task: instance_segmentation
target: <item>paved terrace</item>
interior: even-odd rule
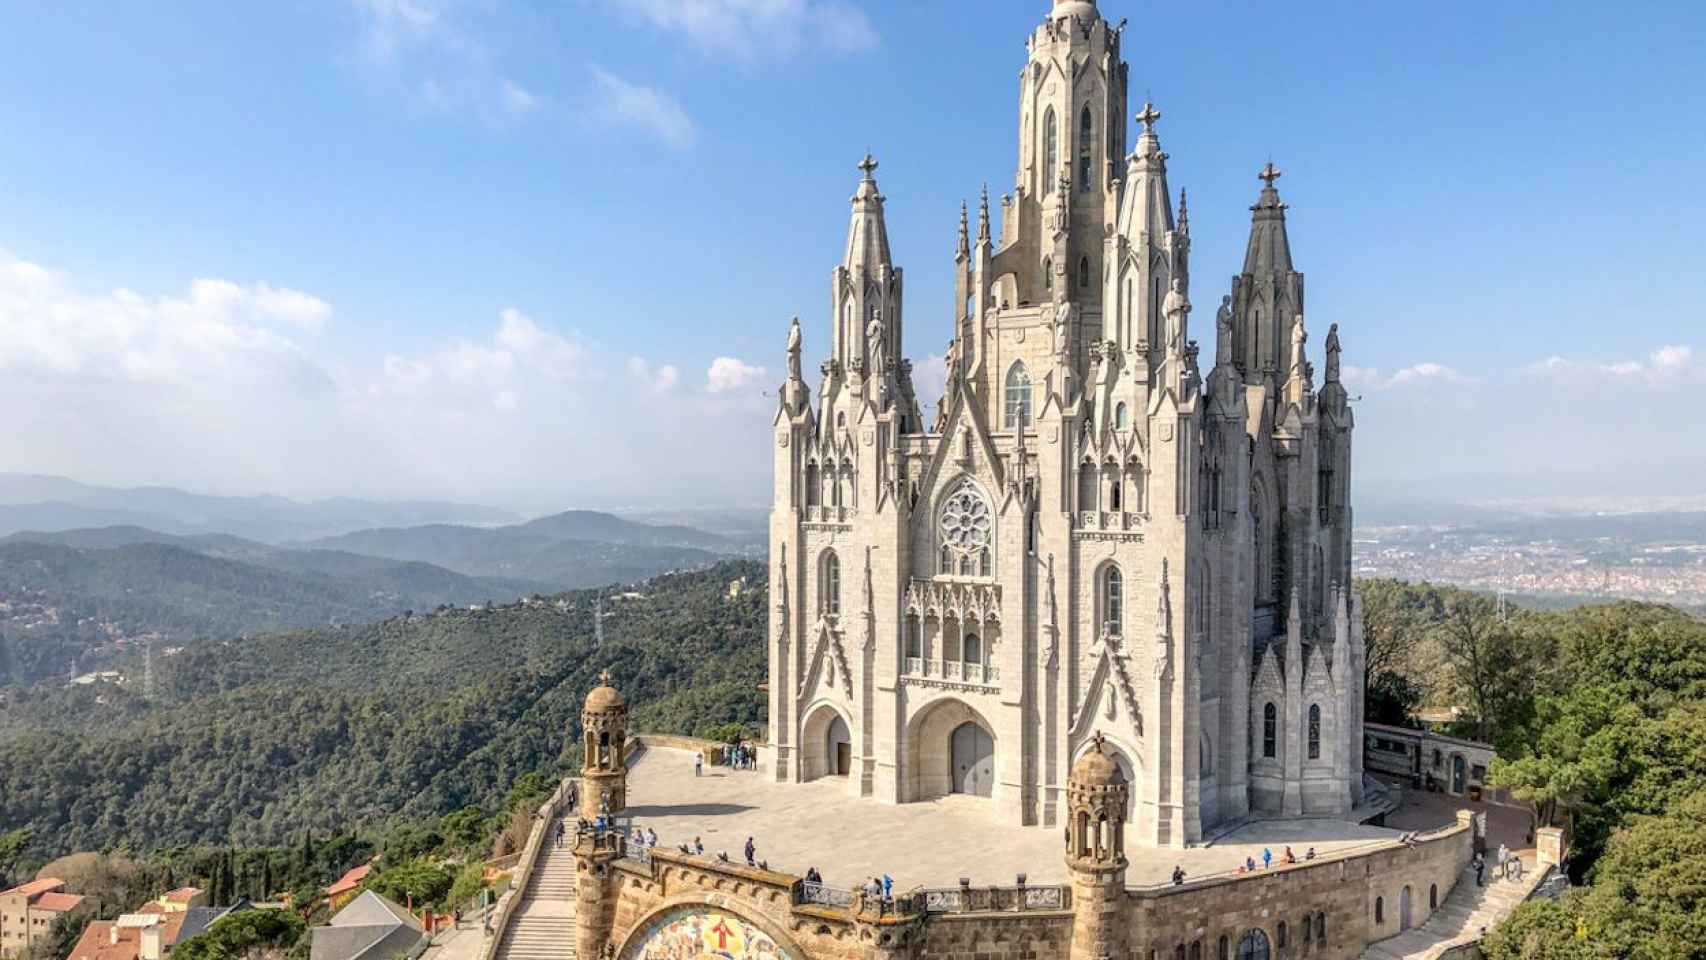
[[[850,887],[874,875],[891,874],[898,888],[954,886],[962,876],[979,886],[1012,884],[1019,872],[1033,885],[1067,882],[1061,828],[1015,827],[996,821],[987,801],[961,796],[895,806],[849,796],[843,780],[828,778],[804,784],[775,784],[762,772],[709,767],[696,779],[690,751],[652,746],[633,762],[628,778],[628,811],[636,827],[656,830],[660,846],[670,849],[702,837],[708,857],[722,851],[741,863],[746,838],[754,837],[758,856],[774,869],[799,874],[817,866],[829,886]],[[1249,823],[1213,840],[1213,846],[1180,850],[1153,850],[1127,843],[1129,886],[1165,884],[1177,864],[1193,879],[1234,870],[1249,856],[1259,863],[1264,846],[1273,849],[1276,867],[1284,846],[1290,844],[1300,861],[1311,845],[1321,857],[1396,840],[1401,831],[1332,820],[1282,820]],[[1454,814],[1447,812],[1434,827],[1454,823]]]

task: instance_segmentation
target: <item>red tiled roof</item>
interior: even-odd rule
[[[90,922],[68,956],[68,960],[136,960],[140,953],[140,934],[135,928],[118,930],[118,943],[113,942],[114,922]]]
[[[191,887],[182,887],[163,894],[162,899],[166,901],[177,903],[182,902],[187,902],[197,896],[202,892],[199,888]]]
[[[63,912],[74,909],[84,901],[84,896],[54,891],[41,894],[32,904],[32,908],[46,911]]]
[[[34,897],[40,894],[59,889],[64,886],[64,881],[56,878],[42,878],[16,886],[0,893],[4,895],[22,894],[27,897]]]
[[[334,896],[355,889],[370,873],[372,869],[372,864],[364,864],[348,871],[337,881],[327,888],[327,896]]]

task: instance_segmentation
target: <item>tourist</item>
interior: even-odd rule
[[[746,862],[748,866],[755,866],[755,842],[753,837],[749,836],[746,841],[744,851]]]
[[[1176,865],[1172,872],[1171,877],[1173,885],[1182,885],[1185,879],[1186,875],[1181,865]]]
[[[1273,855],[1271,849],[1265,847],[1262,853],[1263,868],[1267,869],[1271,868],[1271,864],[1273,859]]]
[[[1501,880],[1508,878],[1509,848],[1502,842],[1497,849],[1496,858],[1496,877]]]
[[[882,878],[883,897],[885,901],[892,901],[892,894],[893,880],[891,875],[885,873]]]
[[[695,835],[694,842],[694,851],[696,855],[702,856],[704,853],[704,846],[700,837]]]
[[[1305,861],[1311,861],[1315,859],[1317,855],[1315,849],[1312,845],[1306,852],[1305,857]]]
[[[1289,845],[1285,845],[1282,861],[1285,864],[1296,864],[1296,857]]]
[[[654,829],[647,828],[647,845],[655,848],[658,843],[658,837]]]
[[[1476,883],[1477,887],[1483,886],[1485,863],[1484,857],[1477,852],[1472,862],[1475,872]]]
[[[702,776],[703,758],[703,754],[696,752],[694,756],[694,772],[696,777]]]
[[[565,826],[562,820],[557,821],[555,833],[555,846],[561,848],[565,832]]]
[[[1244,868],[1246,872],[1253,872],[1257,869],[1253,858],[1247,856]]]

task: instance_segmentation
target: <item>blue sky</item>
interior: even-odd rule
[[[809,357],[821,350],[828,273],[839,255],[859,155],[877,153],[895,255],[908,272],[908,352],[923,364],[947,339],[953,233],[960,198],[1010,186],[1016,153],[1016,75],[1046,2],[914,3],[841,0],[301,0],[278,4],[61,4],[0,12],[0,398],[30,412],[0,458],[0,469],[228,491],[462,496],[530,508],[671,501],[763,502],[768,484],[767,417],[788,315],[803,315]],[[1706,211],[1697,169],[1706,151],[1706,8],[1698,4],[1156,4],[1102,0],[1107,17],[1126,17],[1135,111],[1147,90],[1158,105],[1173,185],[1191,190],[1196,302],[1212,306],[1239,265],[1260,164],[1275,160],[1316,337],[1338,321],[1360,391],[1357,471],[1365,490],[1393,496],[1691,493],[1685,471],[1706,465],[1699,388],[1706,385],[1706,272],[1692,234]]]

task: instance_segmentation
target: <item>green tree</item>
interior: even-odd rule
[[[31,830],[26,827],[16,829],[0,834],[0,887],[10,886],[14,883],[13,873],[29,844],[32,834]]]
[[[288,950],[300,941],[307,926],[293,911],[276,909],[250,909],[236,912],[220,918],[201,934],[181,942],[174,947],[172,953],[174,960],[239,960],[262,950],[273,949]]]
[[[476,862],[464,866],[457,874],[445,898],[445,906],[452,909],[460,908],[476,897],[485,887],[483,864]]]
[[[362,888],[373,891],[397,903],[419,907],[438,904],[451,889],[453,878],[446,870],[423,859],[401,864],[369,876]]]

